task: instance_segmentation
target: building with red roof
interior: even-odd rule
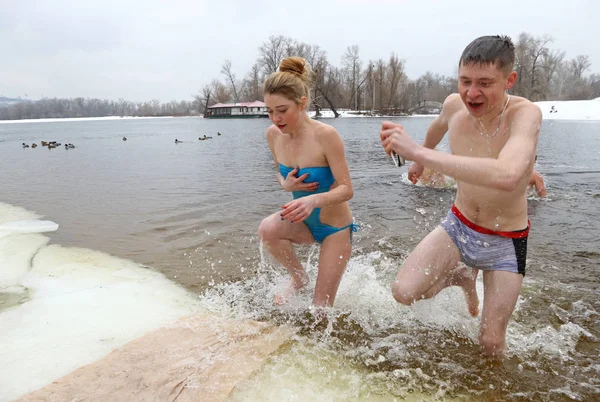
[[[267,109],[265,103],[258,100],[250,102],[230,103],[218,103],[208,107],[207,111],[205,112],[204,117],[209,118],[245,118],[264,117],[268,117]]]

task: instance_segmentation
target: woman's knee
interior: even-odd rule
[[[259,237],[262,242],[271,242],[276,241],[281,239],[282,233],[279,216],[275,217],[274,214],[263,219],[258,228],[258,233]]]
[[[273,238],[274,230],[274,226],[270,217],[268,217],[263,219],[258,228],[258,234],[262,242],[267,241],[274,239]]]

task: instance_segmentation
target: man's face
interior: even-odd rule
[[[469,63],[471,64],[461,64],[459,68],[459,78],[458,89],[462,100],[471,115],[475,117],[481,117],[498,110],[502,110],[505,91],[514,85],[514,81],[517,73],[513,72],[507,75],[494,64]]]

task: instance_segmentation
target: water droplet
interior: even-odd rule
[[[485,248],[486,246],[486,248],[490,246],[491,245],[487,242],[484,242],[483,244]]]
[[[430,275],[431,271],[429,268],[430,267],[425,268],[424,271],[425,275]]]

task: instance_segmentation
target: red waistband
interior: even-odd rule
[[[530,227],[530,223],[528,219],[527,228],[522,230],[508,232],[491,230],[480,226],[470,221],[459,211],[457,207],[453,204],[451,209],[454,215],[463,223],[468,227],[480,233],[484,234],[495,235],[503,237],[512,238],[524,238],[528,236]]]

